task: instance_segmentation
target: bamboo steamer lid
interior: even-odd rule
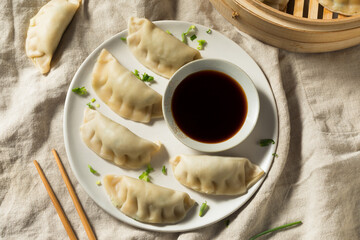
[[[338,50],[354,46],[360,43],[360,15],[348,17],[340,14],[334,13],[322,7],[317,0],[290,0],[288,4],[285,13],[266,5],[258,0],[210,0],[214,7],[232,24],[242,31],[270,45],[294,52],[307,52],[311,53],[318,52],[326,52]]]

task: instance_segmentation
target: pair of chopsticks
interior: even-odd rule
[[[88,237],[91,240],[95,240],[96,238],[88,221],[82,207],[76,194],[72,186],[67,174],[59,157],[55,149],[52,149],[52,152],[57,163],[57,164],[70,195],[77,211],[79,215]],[[34,164],[47,191],[51,199],[60,218],[69,237],[72,240],[77,238],[64,212],[53,191],[42,170],[40,166],[36,160],[33,160]]]

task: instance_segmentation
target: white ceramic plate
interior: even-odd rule
[[[64,114],[64,135],[65,145],[70,165],[78,181],[93,200],[102,208],[117,219],[134,226],[149,230],[167,232],[176,232],[192,230],[206,226],[224,219],[245,204],[257,190],[265,178],[264,177],[251,188],[244,196],[210,196],[198,193],[187,188],[178,183],[174,177],[168,161],[170,157],[180,154],[202,154],[187,147],[178,141],[171,133],[166,124],[164,119],[155,120],[147,124],[138,123],[123,119],[110,110],[96,95],[91,86],[91,75],[92,69],[101,50],[105,48],[115,56],[121,64],[132,71],[136,68],[141,73],[145,72],[155,77],[156,82],[150,86],[163,95],[168,80],[153,73],[140,64],[130,52],[125,42],[119,38],[127,36],[127,30],[124,30],[103,43],[90,54],[77,71],[70,85],[66,98]],[[79,129],[82,122],[85,105],[93,98],[97,99],[94,104],[100,103],[98,111],[117,122],[122,124],[141,137],[154,141],[159,139],[164,146],[161,151],[154,156],[151,163],[155,171],[150,174],[153,183],[166,187],[186,192],[198,203],[189,212],[184,220],[176,224],[164,225],[145,224],[128,217],[112,205],[103,187],[95,185],[97,181],[107,174],[127,175],[137,178],[146,168],[136,171],[122,169],[100,158],[85,145],[80,138]],[[229,150],[212,154],[212,155],[235,156],[247,157],[254,163],[259,165],[267,174],[273,161],[272,154],[276,151],[278,135],[278,121],[276,105],[271,89],[262,71],[250,56],[238,45],[218,32],[213,30],[211,34],[207,34],[208,27],[186,22],[172,21],[160,21],[155,23],[161,28],[169,31],[176,37],[181,39],[181,33],[186,31],[190,25],[197,25],[197,39],[192,41],[188,38],[188,44],[196,49],[198,39],[205,39],[207,44],[201,52],[203,58],[220,58],[231,62],[242,68],[253,81],[258,91],[260,100],[260,113],[256,127],[247,139],[239,145]],[[90,96],[82,97],[73,93],[72,88],[86,86]],[[270,138],[275,140],[276,144],[266,147],[259,147],[259,139]],[[210,208],[204,217],[199,217],[198,213],[200,206],[206,200]],[[100,173],[100,177],[93,175],[88,168],[88,164]],[[164,164],[167,168],[167,176],[162,174],[161,169]]]

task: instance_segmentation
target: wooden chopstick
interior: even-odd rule
[[[36,160],[33,161],[33,162],[36,168],[45,187],[56,210],[65,229],[68,235],[71,240],[77,240],[77,238],[74,233],[72,228],[63,210],[52,189],[43,172],[40,166]]]
[[[96,238],[89,223],[81,205],[75,192],[60,159],[55,149],[52,149],[52,152],[59,168],[60,172],[69,192],[74,204],[77,211],[79,215],[88,237],[91,240],[95,240]]]

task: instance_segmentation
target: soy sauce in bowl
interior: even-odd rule
[[[165,121],[172,134],[185,145],[195,150],[206,152],[220,152],[234,147],[240,144],[248,137],[255,127],[259,115],[260,107],[259,95],[256,88],[250,77],[238,66],[230,62],[220,59],[215,59],[205,58],[190,62],[177,70],[171,78],[165,90],[163,98],[162,107]]]
[[[242,127],[246,118],[248,107],[246,96],[241,86],[236,80],[224,73],[213,70],[204,70],[189,75],[178,85],[173,94],[171,105],[171,110],[174,120],[181,131],[191,138],[197,141],[207,143],[217,143],[225,141],[235,135]]]

